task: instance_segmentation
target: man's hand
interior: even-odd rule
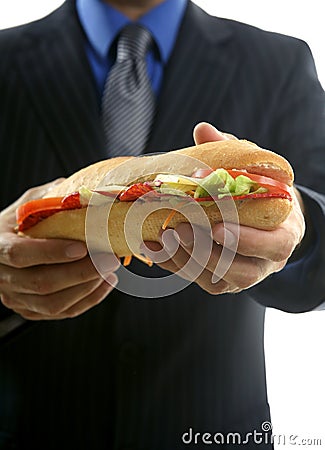
[[[282,269],[296,247],[302,240],[305,230],[305,224],[304,219],[296,192],[292,188],[293,204],[293,209],[286,221],[273,231],[265,231],[243,226],[239,226],[228,223],[220,223],[213,226],[211,235],[198,227],[195,228],[195,238],[201,246],[205,243],[212,247],[208,261],[200,275],[193,280],[206,291],[212,294],[233,293],[242,291],[258,283],[271,274]],[[176,233],[162,233],[160,237],[167,254],[174,255],[168,260],[158,263],[160,267],[175,273],[187,279],[191,279],[193,273],[198,273],[197,261],[191,255],[193,250],[194,236],[191,224],[182,223],[175,228]],[[194,139],[197,144],[213,141],[236,138],[219,132],[209,124],[201,123],[194,129]],[[233,244],[238,245],[234,258],[227,272],[218,280],[213,276],[220,258],[223,247],[234,248]],[[155,252],[159,251],[161,257],[163,246],[156,242],[146,242],[147,249],[146,254],[155,262]],[[186,270],[183,269],[186,264]]]
[[[84,243],[71,240],[47,239],[34,239],[18,236],[14,231],[15,223],[15,210],[21,204],[29,200],[43,196],[56,182],[28,190],[19,200],[0,213],[0,293],[2,303],[26,319],[35,320],[51,320],[76,317],[99,303],[109,294],[117,283],[117,277],[114,273],[119,265],[115,256],[104,254],[101,260],[98,255],[97,263],[102,262],[101,272],[105,274],[105,281],[97,272],[87,254],[87,249]]]

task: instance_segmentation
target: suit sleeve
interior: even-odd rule
[[[287,73],[286,80],[277,92],[279,99],[277,108],[273,118],[270,123],[269,135],[272,141],[269,148],[280,149],[292,164],[295,172],[296,186],[302,195],[306,211],[306,233],[301,246],[294,253],[284,269],[280,272],[272,275],[255,287],[249,290],[250,295],[261,304],[289,312],[303,312],[318,309],[325,309],[325,159],[325,95],[317,76],[314,61],[308,46],[301,41],[293,40],[294,44],[291,49],[295,54],[294,62]]]

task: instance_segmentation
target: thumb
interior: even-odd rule
[[[202,144],[208,142],[212,142],[225,140],[232,139],[237,139],[236,137],[230,134],[221,132],[222,131],[217,130],[214,126],[210,124],[205,122],[201,122],[194,127],[193,134],[195,144]]]

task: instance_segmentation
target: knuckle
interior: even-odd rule
[[[240,277],[238,277],[236,285],[241,290],[246,289],[252,286],[262,279],[264,274],[264,271],[258,261],[254,259],[252,259],[249,264],[248,263],[244,273],[242,273]]]
[[[43,314],[48,316],[52,318],[54,318],[60,315],[64,311],[65,307],[65,306],[58,302],[54,302],[49,299],[49,300],[43,308]]]
[[[279,262],[282,261],[287,260],[290,256],[293,250],[293,247],[291,241],[286,241],[280,246],[278,250],[275,254],[273,258],[273,261]]]
[[[288,259],[291,255],[294,249],[301,239],[301,231],[294,228],[290,229],[286,229],[281,240],[274,250],[273,254],[271,259],[276,262],[280,262]]]
[[[3,290],[4,289],[11,284],[10,281],[11,281],[11,277],[4,272],[6,271],[1,271],[0,274],[0,286]]]
[[[20,311],[22,310],[16,310],[15,312],[19,314],[22,317],[27,320],[39,320],[39,318],[34,312],[26,310]]]
[[[211,295],[216,295],[220,293],[218,288],[216,286],[210,285],[204,288],[207,293]]]
[[[250,271],[252,272],[248,272],[247,276],[243,279],[241,283],[240,282],[238,288],[245,289],[257,283],[261,278],[260,272],[256,269],[254,269]]]
[[[205,291],[211,295],[218,295],[223,293],[226,291],[228,284],[223,280],[217,281],[219,282],[213,283],[212,281],[203,285],[201,283],[201,286]]]
[[[57,270],[57,267],[50,265],[42,265],[42,266],[27,268],[27,277],[25,277],[26,283],[28,284],[27,289],[29,288],[32,292],[37,294],[46,296],[53,294],[67,286],[67,279],[69,279],[69,272],[64,273],[62,270]]]
[[[35,313],[34,313],[31,311],[16,309],[15,312],[20,315],[23,319],[30,320],[35,320]]]
[[[22,268],[23,267],[23,263],[22,258],[20,245],[16,242],[13,242],[5,248],[4,252],[5,254],[5,258],[9,265],[10,266],[18,268]]]
[[[64,306],[62,306],[62,302],[58,302],[56,298],[55,300],[51,295],[42,297],[38,295],[29,295],[27,300],[23,301],[28,314],[32,315],[36,315],[42,317],[49,317],[54,318],[64,310]]]
[[[286,260],[282,260],[284,261],[277,262],[274,267],[274,272],[280,272],[285,266],[287,262]]]
[[[92,267],[90,265],[89,268],[85,268],[79,272],[79,276],[80,280],[81,283],[85,283],[88,281],[89,281],[91,275],[92,275],[94,271]],[[98,277],[100,280],[100,276],[98,273]]]
[[[83,312],[85,311],[81,311],[77,309],[73,309],[75,310],[68,311],[64,313],[64,317],[68,319],[72,319],[78,317]]]
[[[35,186],[37,187],[32,187],[25,191],[23,195],[21,196],[21,200],[24,201],[32,200],[35,196],[39,196],[40,192],[40,187]]]
[[[53,281],[47,278],[40,274],[41,275],[35,275],[31,281],[32,287],[32,291],[38,294],[43,295],[47,295],[53,292],[54,288],[53,287]]]
[[[85,283],[91,280],[100,279],[101,277],[99,273],[98,273],[91,260],[89,256],[79,261],[72,263],[70,263],[74,265],[73,271],[69,272],[71,275],[73,272],[74,279],[75,277],[78,282],[79,283]]]
[[[1,294],[0,295],[1,303],[6,307],[10,309],[13,309],[14,305],[14,303],[10,297],[10,296],[7,295],[3,293]]]

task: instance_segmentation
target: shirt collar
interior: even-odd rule
[[[124,15],[107,3],[100,0],[76,0],[76,6],[80,22],[92,47],[101,58],[106,58],[111,45],[117,35],[124,26],[131,22],[129,18]],[[178,31],[188,0],[165,0],[140,18],[137,22],[143,25],[151,32],[160,52],[160,56],[163,62],[166,63],[170,55],[174,45]]]

